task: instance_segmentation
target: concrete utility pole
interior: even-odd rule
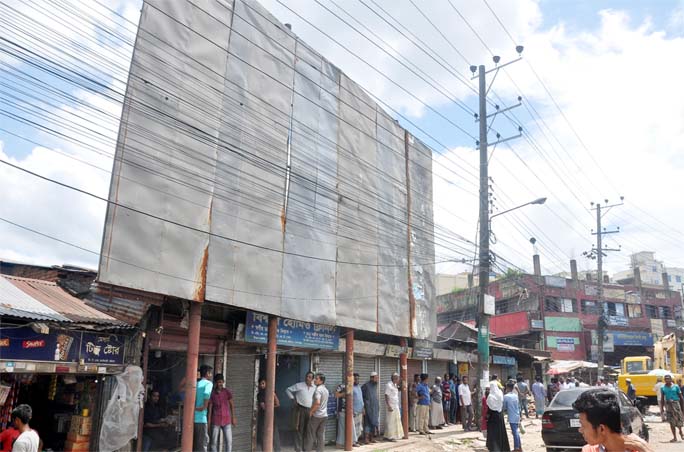
[[[478,381],[476,383],[478,397],[474,400],[481,400],[483,392],[483,385],[489,378],[489,316],[485,311],[485,300],[489,279],[491,258],[489,249],[490,237],[488,156],[488,134],[487,95],[489,91],[486,80],[487,72],[484,65],[470,67],[472,73],[478,72],[479,92],[479,111],[477,117],[479,124],[479,134],[480,180],[479,203],[479,223],[480,233],[479,237],[478,300],[477,322],[478,332],[478,353],[479,357],[477,368]],[[489,71],[497,71],[507,65],[519,60],[520,58],[499,66],[500,56],[494,56],[493,61],[497,66]],[[497,111],[491,115],[493,117],[500,113],[514,108],[520,105],[519,103],[510,107],[501,109],[497,106]],[[475,402],[475,418],[480,419],[481,404]],[[520,135],[503,139],[497,133],[497,140],[494,144],[498,144],[520,136]],[[519,54],[523,51],[523,46],[517,46],[516,49]],[[517,130],[522,131],[521,126]]]
[[[602,216],[606,213],[613,207],[620,206],[624,197],[620,197],[621,203],[617,204],[607,205],[609,200],[605,200],[606,205],[603,206],[603,212],[601,204],[597,203],[593,209],[596,210],[596,231],[591,233],[597,237],[596,242],[596,248],[589,253],[583,253],[586,257],[597,259],[597,300],[599,307],[599,317],[597,323],[597,350],[598,376],[602,376],[604,368],[604,342],[607,322],[603,297],[603,258],[608,251],[620,251],[620,249],[616,249],[604,247],[602,237],[608,234],[619,233],[619,228],[609,231],[602,227]]]

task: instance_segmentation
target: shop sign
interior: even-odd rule
[[[83,333],[81,341],[81,352],[80,356],[85,363],[110,364],[122,364],[124,355],[124,337],[110,334]]]
[[[532,319],[531,322],[531,328],[534,329],[543,329],[544,327],[544,321],[542,320]]]
[[[667,327],[671,327],[672,328],[676,327],[676,321],[672,319],[667,319],[666,321]]]
[[[608,325],[613,326],[629,327],[629,322],[627,317],[618,315],[610,315],[606,317],[608,321],[607,320]]]
[[[390,344],[386,346],[385,352],[385,356],[389,357],[393,357],[395,358],[399,357],[402,352],[403,352],[403,348],[400,346]]]
[[[123,364],[125,341],[124,336],[93,333],[85,333],[62,330],[55,330],[50,334],[41,334],[34,331],[29,327],[16,328],[0,330],[0,359],[5,360],[27,361],[78,362],[108,364]]]
[[[492,363],[495,364],[510,366],[514,366],[516,365],[516,361],[514,357],[507,356],[493,355],[492,356]]]
[[[613,344],[616,346],[653,346],[653,334],[646,332],[624,331],[608,331],[608,335],[613,336]]]
[[[320,349],[337,350],[339,346],[339,327],[320,324],[289,319],[278,318],[277,333],[277,344],[280,345]],[[259,343],[267,343],[268,333],[268,315],[248,312],[245,333],[245,341]]]
[[[469,364],[467,363],[458,363],[458,374],[461,375],[468,375],[469,369]]]
[[[566,280],[564,277],[548,276],[543,277],[545,281],[545,285],[550,287],[565,288],[566,286]]]
[[[575,351],[575,339],[572,337],[556,337],[556,347],[558,351]]]
[[[431,359],[433,356],[433,350],[432,345],[430,341],[424,340],[415,340],[413,350],[412,357],[420,359]]]

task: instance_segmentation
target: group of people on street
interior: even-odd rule
[[[473,392],[468,383],[468,377],[464,375],[461,379],[453,374],[445,374],[444,378],[436,377],[433,384],[429,385],[429,374],[415,374],[409,389],[409,431],[428,435],[432,429],[442,429],[450,424],[455,425],[460,420],[465,431],[477,430],[473,423],[473,407],[472,402]]]

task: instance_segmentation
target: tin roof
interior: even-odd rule
[[[35,320],[49,320],[63,322],[91,323],[122,326],[128,325],[88,305],[82,300],[69,294],[54,282],[4,275],[0,275],[0,314],[4,315]]]

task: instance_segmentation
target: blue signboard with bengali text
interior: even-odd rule
[[[26,326],[5,328],[0,330],[0,360],[33,361],[64,362],[83,362],[87,364],[123,364],[125,341],[125,336],[106,333],[90,333],[51,329],[50,334],[41,334]]]
[[[339,345],[339,327],[281,318],[278,318],[277,341],[278,345],[319,349],[337,350]],[[248,312],[245,331],[245,341],[250,342],[263,343],[267,343],[268,331],[268,315],[251,312]]]
[[[633,331],[608,331],[607,333],[613,335],[613,342],[615,346],[653,346],[653,335],[647,332]]]

